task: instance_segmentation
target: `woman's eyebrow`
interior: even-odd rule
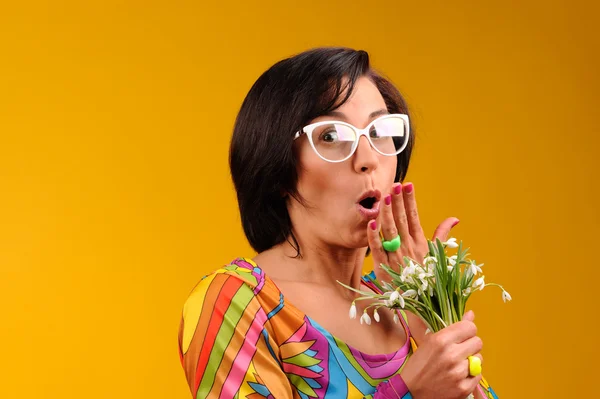
[[[387,109],[381,109],[376,111],[375,111],[370,114],[369,117],[371,119],[372,119],[379,116],[384,115],[390,114],[389,113]]]

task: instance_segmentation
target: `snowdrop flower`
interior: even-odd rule
[[[453,255],[453,256],[447,258],[448,262],[451,266],[455,266],[456,265],[457,255]]]
[[[371,319],[367,312],[366,313],[366,309],[360,319],[360,323],[363,324],[363,322],[370,326],[371,322]]]
[[[437,258],[432,256],[429,256],[424,258],[424,264],[428,264],[427,265],[431,264],[435,265],[437,262]]]
[[[450,273],[451,271],[452,273],[454,266],[449,265],[448,267],[447,265],[447,269]]]
[[[389,300],[392,304],[397,301],[400,296],[399,292],[396,290],[394,291],[393,291],[391,295]]]
[[[430,297],[433,297],[434,293],[434,289],[433,285],[429,285],[428,288],[429,293]]]
[[[416,269],[416,265],[411,261],[410,260],[409,266],[404,268],[402,274],[406,277],[410,276],[414,274],[415,274]]]
[[[399,322],[399,318],[397,313],[394,313],[393,319],[396,324]]]
[[[512,298],[511,296],[507,291],[503,290],[502,294],[502,298],[505,303],[512,300]]]
[[[484,280],[484,276],[483,276],[479,278],[473,283],[473,291],[479,290],[477,289],[483,290],[483,289],[485,285]]]
[[[377,311],[377,309],[375,309],[374,312],[374,318],[376,322],[380,322],[380,317]]]
[[[450,248],[457,248],[458,246],[458,244],[456,242],[456,238],[450,238],[449,240],[443,243],[443,245],[448,246]]]
[[[405,307],[405,302],[404,297],[400,296],[399,296],[398,300],[402,309],[403,308]]]
[[[349,316],[351,319],[355,319],[356,318],[357,310],[355,305],[355,301],[354,303],[353,301],[349,312]]]
[[[463,296],[468,296],[471,292],[471,287],[469,287],[463,290]]]
[[[477,274],[482,272],[481,268],[484,264],[477,265],[475,261],[471,261],[471,264],[468,266],[467,271],[467,275],[477,275]]]
[[[427,278],[429,277],[433,277],[433,274],[428,272],[427,273],[423,272],[421,272],[418,276],[421,281],[423,281]]]
[[[412,298],[416,297],[417,293],[414,289],[410,289],[406,291],[401,295],[404,297],[408,298]]]

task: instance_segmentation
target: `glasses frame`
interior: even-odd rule
[[[353,156],[357,148],[361,136],[365,136],[373,149],[380,154],[384,156],[396,156],[404,150],[408,144],[410,137],[410,124],[408,115],[404,114],[386,114],[375,119],[367,125],[364,129],[360,129],[348,123],[340,121],[321,121],[306,126],[295,134],[294,139],[295,140],[305,134],[315,154],[317,155],[326,162],[337,163],[345,161]],[[312,138],[312,134],[315,129],[320,126],[332,124],[332,123],[339,124],[349,127],[356,133],[356,138],[353,144],[349,155],[343,159],[334,161],[324,158],[316,149]],[[373,143],[368,133],[370,129],[375,123],[384,119],[393,118],[399,118],[403,120],[407,128],[406,133],[407,136],[404,145],[394,154],[386,154],[377,149]]]

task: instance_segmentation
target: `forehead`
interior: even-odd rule
[[[384,100],[376,85],[367,77],[361,77],[356,81],[351,95],[346,102],[337,108],[329,115],[322,115],[311,122],[315,122],[334,119],[344,121],[359,127],[365,127],[373,118],[372,114],[386,110],[386,105]],[[343,92],[342,98],[346,95]]]
[[[348,111],[353,112],[363,111],[366,115],[382,107],[385,107],[385,103],[383,98],[377,87],[369,77],[360,77],[355,83],[352,94],[348,100],[336,110],[342,112]]]

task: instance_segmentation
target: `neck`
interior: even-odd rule
[[[352,292],[338,283],[338,281],[359,290],[362,273],[363,264],[367,248],[357,248],[353,249],[331,246],[316,242],[298,241],[301,251],[301,256],[296,258],[297,250],[287,242],[278,245],[258,255],[255,259],[260,266],[261,258],[269,257],[278,265],[276,270],[270,270],[271,277],[282,281],[304,282],[319,285],[327,285],[339,291],[341,295],[350,298],[356,296]]]

